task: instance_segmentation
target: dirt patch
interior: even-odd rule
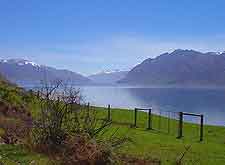
[[[119,156],[121,163],[125,165],[159,165],[161,164],[160,160],[152,160],[140,158],[127,155],[123,155]]]

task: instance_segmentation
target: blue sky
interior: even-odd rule
[[[154,57],[162,53],[179,48],[186,49],[195,49],[201,51],[225,51],[225,0],[122,0],[9,0],[0,0],[0,58],[22,58],[31,60],[37,63],[65,69],[69,69],[86,75],[108,69],[120,69],[125,70],[131,68],[145,59],[150,57]]]

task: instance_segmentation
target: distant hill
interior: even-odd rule
[[[88,78],[91,79],[94,83],[99,84],[114,84],[118,81],[125,77],[128,72],[129,71],[112,70],[114,71],[105,71],[95,74],[89,76]]]
[[[117,82],[124,84],[143,85],[198,85],[202,86],[206,85],[225,86],[225,53],[210,52],[206,53],[202,53],[197,51],[191,50],[184,50],[178,49],[171,53],[165,53],[153,59],[149,58],[144,61],[140,64],[135,67],[127,74],[125,78],[124,78]]]
[[[33,62],[21,59],[11,59],[7,60],[5,59],[1,59],[0,62],[0,74],[2,74],[5,78],[14,83],[23,84],[31,84],[40,83],[41,80],[46,81],[62,80],[62,81],[77,85],[85,85],[91,83],[91,80],[77,73],[67,70],[62,70],[37,64]]]

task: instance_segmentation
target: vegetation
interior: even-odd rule
[[[217,126],[204,126],[204,141],[199,143],[198,127],[196,124],[184,123],[184,137],[181,139],[177,139],[177,120],[170,120],[171,129],[168,131],[167,124],[169,120],[165,117],[153,116],[153,130],[146,130],[147,126],[147,114],[144,112],[138,112],[137,128],[130,127],[133,122],[133,111],[118,109],[112,109],[112,123],[107,120],[107,109],[98,107],[79,106],[81,97],[70,97],[73,96],[79,96],[79,92],[75,90],[67,90],[68,93],[63,93],[63,97],[56,99],[50,98],[52,94],[40,96],[40,99],[30,92],[26,92],[22,89],[4,82],[0,82],[0,104],[0,112],[1,116],[0,121],[0,143],[5,142],[0,147],[0,162],[7,164],[28,164],[32,163],[41,164],[62,163],[66,164],[78,162],[98,163],[141,164],[173,164],[216,164],[220,165],[225,164],[225,128]],[[158,124],[161,120],[160,130]],[[51,86],[52,90],[55,87]],[[71,93],[73,91],[78,93]]]
[[[0,164],[13,165],[22,164],[27,165],[32,163],[35,164],[46,165],[51,163],[48,157],[43,155],[32,152],[24,148],[22,141],[28,133],[28,131],[31,125],[30,120],[31,122],[31,115],[28,109],[28,105],[30,104],[29,99],[31,99],[31,95],[20,88],[8,82],[1,78],[0,81]],[[16,143],[18,145],[13,145]]]
[[[120,127],[119,132],[123,133],[129,130],[129,134],[134,143],[125,145],[121,148],[119,152],[133,155],[136,157],[144,157],[161,160],[162,164],[174,164],[180,160],[183,154],[182,163],[185,164],[202,164],[207,165],[216,164],[221,165],[225,164],[225,127],[215,126],[204,126],[204,138],[203,142],[199,142],[199,126],[195,124],[187,123],[184,124],[184,137],[181,139],[177,139],[177,125],[175,120],[171,121],[171,125],[173,125],[171,132],[168,135],[166,124],[164,124],[168,122],[167,118],[161,117],[161,131],[153,130],[146,130],[147,126],[147,114],[144,112],[138,112],[138,128],[134,128],[130,129],[128,123],[132,124],[133,120],[134,112],[129,110],[121,109],[112,109],[112,121],[115,123],[112,125],[112,129],[117,129],[118,123]],[[99,110],[99,116],[107,116],[107,108],[92,107]],[[153,125],[158,123],[159,117],[157,116],[153,116]],[[126,125],[119,123],[127,123]]]
[[[1,95],[1,111],[2,117],[0,121],[1,133],[1,138],[4,145],[22,145],[26,150],[47,155],[49,159],[59,164],[110,164],[115,163],[119,160],[114,151],[129,139],[124,136],[115,136],[117,131],[109,131],[109,136],[103,135],[108,131],[107,127],[111,124],[107,121],[103,120],[101,121],[97,120],[95,113],[91,113],[89,107],[80,105],[81,98],[78,91],[65,87],[64,90],[59,90],[60,82],[56,82],[56,85],[52,84],[46,84],[38,97],[37,93],[27,92],[15,86],[4,86]],[[34,112],[33,107],[39,112]]]
[[[107,131],[107,127],[111,124],[106,120],[98,121],[94,112],[90,112],[89,107],[80,104],[81,100],[80,92],[71,87],[63,86],[60,89],[61,82],[56,82],[56,84],[48,84],[43,90],[38,104],[40,107],[40,114],[35,117],[31,134],[31,142],[29,146],[39,152],[48,154],[52,158],[63,164],[111,164],[116,162],[117,160],[114,154],[114,149],[121,144],[125,142],[127,138],[123,137],[122,138],[114,137],[115,133],[111,132],[110,139],[103,135]]]
[[[48,158],[48,157],[42,154],[40,154],[34,153],[23,148],[25,147],[18,145],[3,144],[5,145],[0,145],[0,163],[4,164],[5,165],[19,165],[17,164],[25,165],[29,165],[33,164],[38,165],[49,165],[53,164]]]

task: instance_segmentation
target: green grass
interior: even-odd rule
[[[25,107],[27,111],[29,111],[32,115],[34,117],[38,116],[40,112],[40,105],[39,103],[40,101],[33,93],[25,91],[23,88],[18,87],[18,86],[7,83],[5,83],[0,80],[0,100],[5,102],[6,103],[11,106],[18,107]]]
[[[112,125],[109,132],[113,132],[119,128],[117,134],[122,136],[127,135],[134,141],[131,143],[127,143],[118,150],[119,153],[129,154],[134,156],[160,159],[162,162],[162,164],[174,164],[175,162],[184,151],[186,146],[191,145],[191,148],[184,158],[185,164],[198,164],[209,165],[214,164],[221,165],[225,164],[225,127],[209,126],[204,126],[204,141],[199,143],[199,138],[197,134],[197,125],[188,123],[184,123],[184,136],[181,140],[176,138],[176,133],[174,132],[167,133],[165,130],[167,130],[166,124],[161,126],[161,131],[151,130],[146,130],[147,126],[147,114],[143,112],[139,112],[138,123],[138,128],[130,128],[130,126],[133,122],[133,111],[124,110],[118,109],[112,109],[112,120],[117,123]],[[24,165],[28,164],[34,160],[37,163],[45,165],[49,163],[47,158],[38,154],[31,153],[25,150],[18,146],[8,145],[0,145],[0,154],[1,158],[0,160],[6,164],[13,165],[19,162]],[[100,118],[104,118],[108,115],[106,109],[102,108],[94,108],[98,110],[98,114]],[[159,117],[157,116],[153,116],[153,126],[158,123]],[[167,118],[160,117],[161,122],[167,122]],[[177,121],[173,120],[172,119],[171,124],[172,126],[172,123],[176,126]],[[118,124],[120,123],[127,123],[125,124]],[[173,128],[176,130],[176,127]]]
[[[18,145],[17,145],[0,144],[0,164],[2,163],[5,165],[17,165],[19,164],[24,165],[28,165],[32,162],[36,165],[47,165],[51,164],[48,157],[46,156],[35,153],[25,150],[22,146]],[[19,107],[24,106],[29,108],[27,109],[33,110],[34,105],[37,105],[32,102],[30,102],[36,98],[29,93],[27,93],[22,89],[14,85],[7,83],[9,82],[2,81],[0,78],[0,97],[1,101],[3,101],[7,104],[11,106]],[[1,120],[11,120],[14,122],[20,122],[20,119],[15,117],[6,117],[1,114]],[[0,128],[0,143],[1,141],[1,137],[5,132],[3,128]]]
[[[168,119],[163,117],[153,116],[153,127],[159,128],[157,125],[161,119],[161,127],[160,131],[154,130],[146,130],[147,126],[147,114],[143,112],[138,112],[138,128],[129,128],[129,125],[121,125],[117,123],[134,123],[133,122],[133,111],[117,109],[112,109],[112,121],[116,123],[112,125],[111,130],[119,128],[118,134],[127,134],[133,139],[134,143],[127,144],[120,149],[119,152],[144,157],[158,158],[158,159],[162,160],[162,164],[174,164],[181,154],[185,151],[185,147],[190,145],[191,147],[187,154],[185,155],[184,160],[185,164],[195,164],[212,165],[210,164],[225,165],[225,127],[213,126],[204,126],[204,138],[203,142],[199,142],[199,130],[197,124],[185,123],[184,126],[184,137],[181,139],[177,139],[177,121],[173,120],[169,122],[173,130],[168,133],[168,128],[166,123],[168,123]],[[107,111],[103,111],[105,108],[94,108],[99,111],[98,114],[101,118],[107,117]]]
[[[184,123],[184,137],[181,139],[177,139],[177,120],[169,120],[165,117],[153,116],[152,121],[154,130],[146,130],[147,126],[147,114],[143,112],[138,112],[138,117],[137,128],[130,128],[130,125],[133,124],[134,113],[133,111],[118,109],[112,109],[112,120],[114,122],[110,128],[110,132],[113,132],[119,128],[117,133],[120,135],[128,135],[133,141],[133,143],[127,143],[117,151],[120,153],[130,154],[134,156],[156,158],[161,160],[163,164],[174,164],[175,162],[184,151],[186,146],[191,146],[189,152],[185,155],[184,160],[185,164],[198,164],[209,165],[213,164],[220,165],[225,165],[225,127],[211,126],[204,126],[204,141],[199,143],[199,130],[197,124]],[[13,165],[19,163],[23,165],[29,164],[33,161],[38,164],[50,164],[47,157],[27,151],[16,145],[0,145],[0,161],[7,165]],[[21,89],[5,84],[0,82],[0,98],[15,106],[26,105],[31,112],[33,117],[38,116],[38,112],[39,108],[37,103],[37,99],[26,94],[24,95]],[[107,112],[105,108],[90,107],[98,110],[98,118],[107,118]],[[0,134],[4,133],[4,130],[0,129]],[[170,129],[168,129],[168,122],[170,125]]]
[[[21,146],[17,145],[0,145],[0,162],[4,164],[5,165],[19,165],[17,164],[24,165],[28,165],[32,162],[36,164],[34,165],[50,165],[51,163],[47,157],[42,155],[29,152],[23,149]]]

